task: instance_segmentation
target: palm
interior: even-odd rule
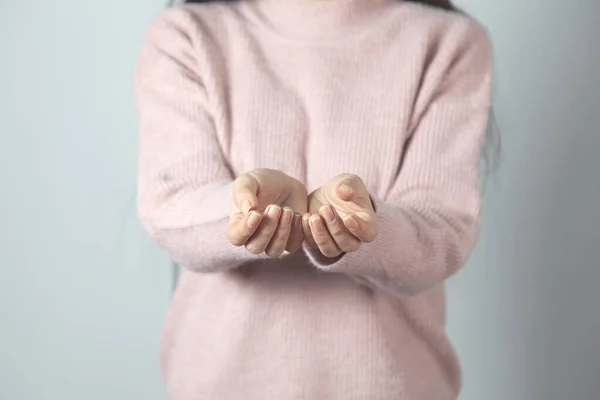
[[[258,204],[255,209],[260,212],[264,212],[267,206],[275,204],[281,207],[289,207],[296,213],[301,214],[305,213],[307,209],[307,194],[305,186],[300,182],[277,170],[261,169],[251,171],[250,175],[256,182],[259,189],[257,194]],[[234,211],[241,212],[246,210],[238,210],[234,203]]]
[[[361,178],[352,174],[342,174],[332,179],[309,196],[308,203],[309,212],[303,220],[303,231],[308,244],[313,247],[318,247],[322,255],[329,258],[334,258],[343,253],[358,251],[362,243],[369,243],[376,239],[378,230],[377,217],[367,189]]]
[[[286,250],[290,252],[296,251],[301,245],[303,238],[301,222],[301,215],[307,211],[307,194],[305,186],[300,182],[280,171],[268,169],[255,169],[237,178],[234,183],[229,227],[227,232],[229,240],[232,244],[238,246],[245,245],[246,249],[255,254],[259,254],[263,252],[272,257],[278,257]]]

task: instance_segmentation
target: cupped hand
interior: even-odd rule
[[[334,258],[341,254],[358,250],[362,243],[372,242],[376,238],[378,231],[377,217],[370,196],[362,179],[356,175],[350,174],[343,174],[333,178],[310,195],[308,201],[308,213],[304,214],[302,224],[305,239],[309,244],[318,248],[324,256]]]
[[[254,254],[266,253],[270,257],[279,257],[285,250],[292,252],[298,250],[302,243],[303,237],[301,222],[301,215],[307,211],[307,192],[304,184],[278,170],[266,169],[256,169],[237,178],[234,184],[229,227],[227,233],[229,241],[236,246],[245,246],[247,250]]]

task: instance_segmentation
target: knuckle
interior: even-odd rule
[[[365,242],[370,243],[376,240],[377,236],[378,236],[378,232],[377,231],[373,231],[368,234],[365,240]]]
[[[283,253],[283,249],[279,248],[274,248],[266,251],[267,256],[271,258],[279,258]]]
[[[285,247],[286,243],[286,238],[278,237],[274,237],[273,239],[267,248],[267,250],[270,250],[276,252],[280,251],[282,252]]]
[[[329,229],[330,234],[335,237],[337,237],[344,236],[345,232],[345,231],[339,223],[334,223],[328,227]]]
[[[263,252],[263,249],[253,243],[249,244],[246,244],[245,249],[246,247],[246,250],[253,254],[257,255]]]
[[[312,246],[314,246],[316,243],[312,235],[305,235],[303,238],[303,240],[307,243]]]
[[[292,253],[296,251],[300,248],[300,244],[298,243],[294,243],[292,244],[288,244],[286,247],[286,251]]]
[[[244,244],[244,238],[236,232],[227,231],[227,236],[228,240],[232,245],[236,246],[240,246]]]
[[[333,258],[339,256],[340,253],[341,255],[341,252],[335,249],[325,249],[325,250],[321,252],[327,257],[329,258]]]
[[[265,215],[264,224],[265,230],[271,232],[269,233],[273,233],[279,224],[279,219],[268,214]]]
[[[352,243],[346,244],[342,249],[342,251],[348,253],[357,251],[360,247],[360,243],[354,242]]]
[[[320,236],[315,236],[314,239],[315,243],[321,247],[322,246],[324,247],[328,245],[329,243],[329,242],[326,237]]]
[[[282,217],[279,222],[278,231],[281,232],[281,235],[284,235],[288,233],[291,229],[292,225],[292,221],[286,218],[284,218]]]
[[[231,244],[237,247],[244,245],[244,240],[240,238],[233,238],[229,240]]]
[[[302,236],[306,238],[307,239],[312,239],[313,235],[309,228],[303,227],[302,232]]]

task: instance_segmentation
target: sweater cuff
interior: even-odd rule
[[[394,241],[393,234],[393,224],[398,224],[400,221],[393,221],[389,218],[394,212],[393,206],[375,197],[371,196],[371,200],[376,213],[378,224],[378,235],[374,242],[368,243],[363,243],[357,251],[349,253],[344,253],[337,257],[333,258],[325,257],[318,248],[313,247],[304,242],[304,249],[309,259],[318,269],[329,272],[337,272],[366,277],[377,277],[381,274],[380,267],[375,260],[381,260],[382,258],[389,257],[391,247]]]

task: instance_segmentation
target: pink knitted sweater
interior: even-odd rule
[[[140,121],[139,213],[144,226],[156,243],[185,268],[168,316],[163,340],[162,363],[170,400],[449,400],[457,398],[461,380],[459,364],[445,333],[444,280],[462,267],[476,240],[479,224],[480,200],[477,166],[490,103],[491,47],[484,29],[465,16],[397,0],[242,0],[238,2],[177,7],[164,12],[152,22],[144,43],[135,79]],[[376,206],[379,228],[378,240],[325,265],[307,248],[274,260],[231,246],[226,239],[232,180],[238,175],[258,167],[279,169],[305,183],[309,192],[341,173],[355,173],[364,179]]]

